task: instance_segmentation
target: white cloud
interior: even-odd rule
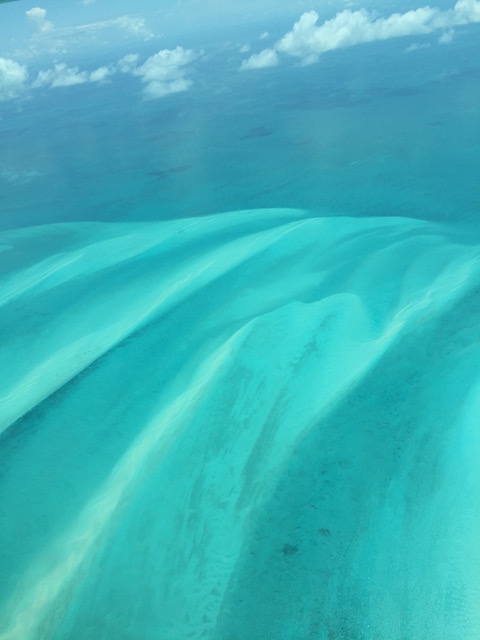
[[[45,71],[41,71],[32,85],[33,88],[47,87],[52,88],[68,87],[91,82],[103,82],[115,72],[114,68],[103,66],[91,72],[82,71],[77,67],[69,67],[64,63],[57,63],[54,67]]]
[[[139,54],[127,54],[118,61],[117,67],[121,72],[126,73],[132,73],[135,69],[137,65],[139,58]]]
[[[258,69],[276,66],[279,61],[278,56],[276,51],[272,49],[265,49],[258,54],[254,54],[247,59],[243,61],[241,66],[241,70],[249,70]]]
[[[68,66],[65,62],[55,64],[51,68],[40,71],[34,81],[27,85],[28,75],[27,68],[10,59],[0,58],[0,101],[12,99],[18,97],[28,89],[48,88],[53,89],[91,83],[105,83],[115,74],[119,72],[131,74],[140,78],[144,85],[144,95],[149,98],[158,98],[171,94],[186,91],[192,84],[192,80],[188,77],[190,64],[197,59],[199,54],[193,51],[178,47],[172,50],[165,49],[148,58],[143,64],[139,64],[139,54],[129,54],[122,57],[117,64],[103,65],[91,71],[83,70],[76,66]]]
[[[111,76],[116,71],[111,67],[103,66],[93,71],[89,75],[89,80],[92,82],[105,82],[107,78]]]
[[[53,30],[53,23],[47,20],[46,17],[47,11],[43,8],[35,7],[25,11],[27,18],[35,24],[41,32],[47,32]]]
[[[56,63],[54,68],[44,71],[40,71],[32,86],[36,88],[47,86],[53,88],[73,86],[87,82],[89,77],[87,72],[83,71],[80,71],[78,67],[69,67],[64,63]]]
[[[153,37],[153,33],[146,27],[145,19],[136,17],[122,16],[113,21],[114,24],[120,28],[137,36],[143,37],[145,39],[150,39]]]
[[[145,96],[149,98],[159,98],[174,93],[185,91],[191,86],[192,82],[187,76],[187,66],[197,59],[197,54],[191,50],[186,50],[181,47],[176,47],[176,49],[170,50],[166,49],[159,52],[149,58],[140,66],[133,69],[132,73],[137,76],[141,77],[142,81],[145,85],[144,92]]]
[[[244,44],[239,50],[240,53],[247,53],[251,50],[251,46],[248,44]]]
[[[6,101],[17,97],[23,93],[26,89],[25,85],[28,75],[26,67],[10,59],[0,57],[0,101]]]
[[[276,45],[278,51],[300,58],[306,63],[315,62],[320,54],[338,48],[352,46],[356,44],[409,35],[427,34],[434,30],[435,19],[439,13],[438,9],[428,7],[424,7],[401,14],[397,13],[387,18],[375,18],[364,9],[356,11],[344,10],[331,19],[317,26],[318,15],[314,10],[303,14],[292,30],[283,37]]]
[[[412,43],[412,44],[408,46],[405,50],[406,53],[408,53],[422,49],[425,49],[430,47],[430,43],[423,43],[421,44],[417,43]]]
[[[453,29],[446,31],[440,36],[438,40],[439,44],[449,44],[453,41],[454,35],[455,33]]]
[[[123,31],[130,35],[140,37],[146,41],[154,37],[154,34],[148,29],[144,18],[128,16],[121,16],[117,18],[88,23],[81,24],[69,27],[56,28],[53,33],[58,37],[67,37],[84,34],[93,34],[99,31],[115,28]]]
[[[262,33],[259,38],[260,40],[264,40],[269,38],[269,32],[266,31]]]
[[[354,10],[346,9],[338,13],[332,18],[320,24],[317,12],[312,10],[303,14],[288,33],[276,43],[273,49],[267,49],[258,54],[253,55],[242,63],[241,69],[256,69],[275,65],[278,61],[276,54],[280,53],[299,58],[304,65],[316,62],[321,54],[335,49],[353,46],[358,44],[400,37],[430,34],[439,30],[445,31],[440,37],[439,42],[444,43],[450,42],[454,35],[454,27],[480,21],[480,0],[458,0],[452,9],[444,10],[434,7],[426,6],[400,13],[394,13],[387,17],[381,17],[364,9]]]
[[[41,22],[46,19],[46,10],[43,8],[36,7],[25,11],[26,14],[28,18],[36,22]]]
[[[480,22],[480,0],[458,0],[454,7],[454,11],[460,24],[463,23]]]

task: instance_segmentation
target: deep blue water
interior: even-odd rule
[[[238,73],[239,56],[207,51],[193,74],[194,86],[187,92],[152,101],[143,101],[139,79],[119,74],[110,85],[83,85],[66,89],[37,91],[33,99],[20,105],[6,102],[0,122],[2,199],[1,227],[8,228],[61,220],[148,220],[201,215],[248,208],[275,207],[303,208],[330,215],[395,215],[438,220],[477,219],[479,194],[477,168],[480,162],[478,31],[475,25],[451,44],[405,53],[409,38],[326,53],[319,64],[304,68],[288,64],[254,73]],[[106,61],[88,61],[92,69]],[[112,62],[120,56],[112,52]]]
[[[31,101],[2,104],[0,112],[0,559],[0,639],[321,640],[477,640],[480,634],[479,458],[480,372],[480,105],[479,29],[465,29],[461,39],[405,54],[406,40],[361,46],[328,54],[314,67],[287,65],[254,73],[238,73],[239,59],[206,51],[188,92],[145,102],[136,78],[116,78],[114,84],[39,91]]]

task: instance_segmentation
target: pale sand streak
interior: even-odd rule
[[[237,239],[216,249],[185,266],[178,272],[172,272],[167,283],[162,282],[150,291],[146,297],[123,309],[121,321],[106,326],[102,329],[82,336],[53,353],[51,357],[29,369],[21,380],[17,382],[14,387],[0,395],[0,433],[8,428],[14,422],[48,396],[70,380],[113,347],[158,314],[163,312],[195,289],[220,276],[280,239],[286,234],[307,223],[299,221]]]
[[[108,480],[82,512],[75,525],[56,545],[61,548],[60,557],[55,567],[38,581],[31,581],[27,578],[26,583],[35,585],[17,601],[11,602],[7,609],[12,610],[12,621],[8,629],[0,635],[0,640],[24,640],[38,638],[38,628],[51,609],[55,606],[55,601],[78,570],[114,515],[119,504],[138,475],[152,453],[157,452],[160,446],[165,447],[178,430],[182,428],[197,403],[228,360],[243,340],[245,329],[241,329],[200,365],[190,386],[167,406],[152,423],[147,426],[123,458],[119,461]]]
[[[57,544],[61,551],[57,566],[38,581],[26,579],[27,584],[36,584],[32,589],[11,603],[12,621],[9,629],[1,636],[1,640],[18,640],[38,637],[38,629],[44,619],[55,606],[60,595],[73,578],[114,516],[119,504],[153,452],[166,445],[166,440],[177,432],[188,418],[189,413],[225,363],[231,356],[231,352],[243,338],[243,329],[210,357],[200,368],[192,384],[163,410],[155,421],[147,427],[130,450],[119,463],[107,482],[81,514],[75,527]],[[476,271],[478,258],[466,262],[453,264],[426,289],[420,289],[410,301],[394,313],[384,333],[377,340],[377,349],[373,356],[373,360],[390,345],[408,320],[433,305],[434,311],[451,304]],[[225,247],[218,251],[218,256],[209,255],[207,261],[200,264],[197,272],[184,274],[184,281],[172,285],[172,296],[179,290],[190,289],[190,281],[195,283],[194,290],[217,275],[215,264],[222,264],[221,274],[233,265],[241,263],[245,256],[254,254],[265,247],[263,235],[261,240],[258,236],[246,243],[244,237],[229,246],[225,255]],[[265,234],[272,243],[291,229],[299,227],[296,223],[276,232],[273,239],[270,232]],[[229,267],[225,269],[226,254],[230,259]],[[360,367],[362,375],[370,363]],[[189,407],[182,413],[180,408]]]

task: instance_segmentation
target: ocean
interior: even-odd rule
[[[106,83],[37,90],[33,99],[1,103],[0,118],[0,640],[122,640],[477,640],[480,633],[480,490],[478,417],[480,413],[480,76],[478,27],[473,24],[446,45],[406,37],[328,52],[313,66],[293,64],[241,73],[238,43],[212,41],[195,63],[189,90],[148,101],[137,78],[126,74]],[[88,58],[83,65],[95,69],[106,61]]]

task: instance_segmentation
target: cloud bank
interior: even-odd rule
[[[200,55],[196,52],[179,46],[172,50],[164,49],[146,59],[143,63],[139,63],[140,56],[136,53],[123,56],[116,64],[103,65],[92,71],[82,70],[77,66],[69,66],[63,62],[55,63],[53,67],[39,72],[33,82],[28,83],[28,72],[27,67],[18,63],[14,60],[0,57],[0,101],[10,100],[18,97],[30,90],[43,88],[54,89],[74,86],[89,83],[104,83],[110,80],[116,73],[124,73],[140,78],[143,85],[143,93],[146,98],[161,98],[168,95],[185,91],[191,87],[192,81],[189,76],[191,65]]]
[[[429,34],[441,30],[440,42],[448,42],[452,39],[455,27],[475,22],[480,22],[480,0],[458,0],[453,9],[445,10],[427,6],[401,13],[395,13],[387,17],[379,17],[375,14],[364,9],[356,10],[346,9],[336,14],[334,18],[318,24],[319,17],[316,11],[309,11],[303,14],[288,33],[279,40],[273,48],[251,56],[242,62],[241,69],[256,69],[275,64],[275,55],[279,53],[299,58],[304,65],[316,62],[322,53],[336,49],[353,46],[358,44],[400,37]],[[261,64],[270,60],[273,64]]]
[[[197,54],[191,50],[187,50],[182,47],[177,47],[171,51],[167,49],[160,51],[147,59],[142,65],[135,68],[132,73],[140,78],[145,85],[144,90],[144,95],[149,98],[159,98],[171,94],[181,92],[186,90],[191,86],[192,82],[187,76],[188,72],[188,67],[193,61],[197,59]]]
[[[241,69],[243,70],[258,69],[263,68],[272,67],[277,65],[279,61],[278,55],[276,51],[272,49],[265,49],[258,54],[254,54],[247,59],[242,62]]]
[[[28,75],[27,68],[23,65],[19,64],[13,60],[6,58],[0,57],[0,101],[4,101],[13,99],[19,96],[25,91]]]
[[[127,54],[118,61],[117,66],[119,70],[123,73],[132,73],[136,69],[139,58],[139,54]]]
[[[145,40],[153,39],[154,35],[147,26],[145,19],[141,17],[125,16],[121,16],[117,18],[104,20],[96,22],[86,23],[68,27],[58,28],[54,29],[54,35],[61,37],[67,37],[85,34],[92,34],[109,29],[118,29],[124,32],[128,35],[139,37]]]
[[[52,30],[54,26],[52,22],[48,21],[46,18],[46,11],[44,8],[36,7],[25,11],[27,18],[36,25],[41,32],[47,32]]]
[[[480,2],[477,0],[458,0],[455,6],[454,10],[458,20],[464,22],[458,22],[458,24],[462,24],[474,22],[480,22]]]
[[[113,25],[133,35],[141,37],[148,40],[154,37],[154,34],[147,28],[146,23],[144,18],[133,17],[127,16],[122,16],[113,21]]]
[[[114,73],[114,68],[103,66],[91,72],[84,71],[80,71],[78,67],[69,67],[64,63],[57,63],[54,67],[48,70],[39,72],[38,76],[31,86],[34,88],[48,87],[53,88],[68,87],[89,82],[104,82],[108,77]]]

